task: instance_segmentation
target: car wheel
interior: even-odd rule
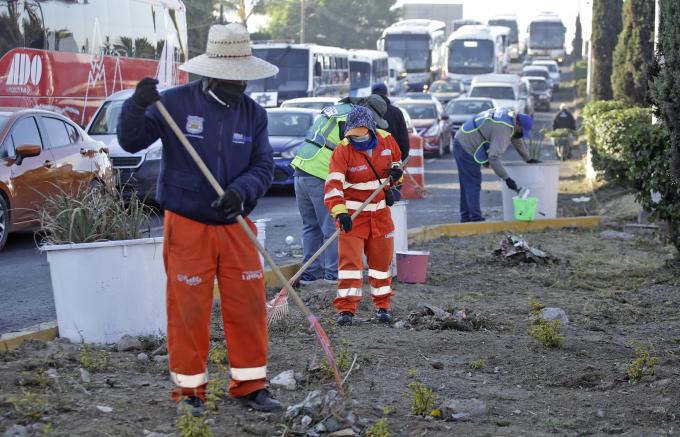
[[[444,151],[443,140],[440,139],[439,143],[438,144],[438,149],[436,153],[436,157],[439,158],[440,158],[444,155]]]
[[[4,248],[7,238],[9,230],[10,218],[10,214],[8,205],[5,199],[1,193],[0,195],[0,251]]]

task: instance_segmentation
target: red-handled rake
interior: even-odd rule
[[[239,214],[236,219],[239,224],[260,253],[264,258],[280,282],[285,285],[285,289],[303,313],[310,325],[310,329],[315,333],[317,339],[325,353],[329,366],[332,368],[339,393],[344,397],[344,391],[334,355],[329,339],[320,324],[317,317],[306,307],[298,295],[292,287],[286,280],[281,271],[265,249],[260,243],[244,219]],[[159,101],[156,101],[155,106],[185,148],[208,181],[219,196],[223,195],[224,191],[189,141],[177,125],[163,104]]]
[[[270,325],[284,318],[288,312],[288,287],[283,287],[275,297],[267,303],[268,321]],[[289,280],[288,285],[292,286],[300,277],[341,233],[339,228],[301,267],[293,277]],[[381,184],[359,207],[351,216],[353,221],[366,207],[385,187],[390,181],[389,176]],[[403,161],[402,168],[405,168],[410,158],[410,156]]]

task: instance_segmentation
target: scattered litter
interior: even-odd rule
[[[618,240],[629,241],[634,239],[636,237],[632,234],[627,232],[622,232],[611,230],[605,230],[600,233],[600,236],[605,239]]]
[[[515,235],[509,234],[500,242],[500,248],[494,251],[494,255],[503,256],[506,260],[518,263],[552,264],[556,264],[560,261],[556,257],[542,250],[530,246],[522,237]]]
[[[488,414],[488,406],[484,401],[473,398],[471,399],[452,399],[445,401],[442,408],[445,415],[444,417],[450,417],[455,420],[459,420],[468,416],[480,416]],[[456,416],[461,414],[465,416]]]
[[[118,342],[116,346],[116,350],[120,352],[142,349],[142,345],[140,340],[134,337],[128,335],[124,335]]]
[[[111,413],[113,410],[113,408],[108,406],[97,405],[96,407],[97,409],[98,410],[103,413]]]
[[[310,416],[304,415],[301,420],[301,424],[305,427],[307,427],[311,424],[313,419]]]
[[[154,361],[158,363],[161,363],[168,362],[169,358],[168,355],[158,355],[154,357]]]
[[[285,243],[289,245],[291,245],[293,244],[295,240],[293,236],[289,235],[285,237]]]
[[[86,369],[82,368],[79,369],[80,377],[81,381],[84,383],[90,383],[91,381],[91,377],[90,373]]]
[[[270,382],[273,387],[279,387],[283,388],[287,390],[295,390],[297,386],[295,375],[295,372],[292,370],[287,370],[279,374],[272,378]]]
[[[453,308],[446,310],[431,304],[424,304],[416,310],[412,312],[408,315],[408,325],[419,330],[424,329],[439,330],[452,329],[462,331],[470,331],[477,330],[491,326],[488,320],[478,315],[466,310]]]
[[[560,308],[544,308],[539,312],[539,317],[544,320],[549,321],[555,320],[559,320],[562,325],[569,325],[569,320],[564,310]]]
[[[139,353],[137,356],[137,360],[140,361],[144,362],[149,361],[149,358],[147,354],[145,353]]]
[[[571,200],[576,203],[585,203],[590,201],[591,199],[591,197],[584,196],[580,197],[572,198]]]

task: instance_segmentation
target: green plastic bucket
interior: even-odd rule
[[[515,196],[517,197],[513,197],[515,219],[519,221],[531,221],[535,220],[536,213],[537,207],[537,197],[532,197],[522,198]]]

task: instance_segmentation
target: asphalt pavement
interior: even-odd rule
[[[56,319],[49,268],[45,255],[39,252],[32,233],[18,233],[9,235],[6,247],[0,254],[0,334]],[[452,154],[436,159],[425,159],[426,198],[419,200],[408,200],[407,215],[409,228],[442,223],[459,222],[459,187],[456,166]],[[292,190],[278,190],[261,199],[251,218],[267,220],[266,237],[266,247],[279,263],[289,262],[300,256],[301,222]],[[481,202],[484,215],[488,220],[502,219],[502,202],[500,180],[488,169],[484,169]],[[550,124],[559,103],[553,102],[552,112],[540,113],[535,114],[535,129],[540,129]],[[154,220],[154,235],[162,235],[162,216]],[[516,152],[511,146],[503,159],[507,160],[519,160]],[[546,147],[543,152],[543,158],[552,156],[553,151]],[[286,243],[285,238],[290,235],[295,239],[292,245]]]

